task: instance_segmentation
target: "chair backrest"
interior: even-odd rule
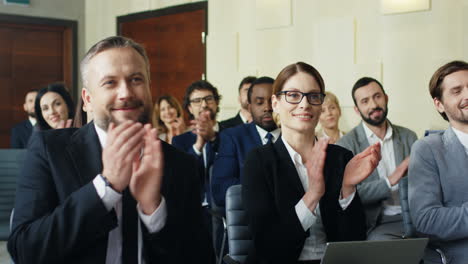
[[[12,211],[14,207],[15,193],[16,189],[16,180],[23,162],[26,150],[24,149],[0,149],[0,241],[7,240],[9,235],[10,227],[10,216]]]
[[[250,248],[253,244],[250,231],[248,225],[248,219],[242,203],[242,189],[241,185],[234,185],[227,190],[226,197],[226,218],[228,235],[229,249],[229,256],[236,261],[240,263],[244,262],[248,254]]]

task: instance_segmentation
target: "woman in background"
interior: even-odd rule
[[[71,97],[64,84],[60,83],[53,83],[39,90],[35,102],[35,111],[37,119],[37,125],[39,130],[44,130],[71,127],[75,112],[75,107]]]
[[[153,113],[153,126],[158,128],[159,136],[160,139],[165,141],[170,144],[172,143],[172,138],[176,136],[185,132],[186,128],[184,121],[183,111],[181,106],[175,97],[169,95],[165,95],[158,98],[154,106]]]
[[[335,144],[345,133],[339,129],[339,120],[341,116],[341,110],[339,102],[337,98],[333,93],[329,92],[325,92],[325,98],[322,107],[320,118],[319,120],[321,127],[316,133],[318,138],[328,138],[330,144]]]

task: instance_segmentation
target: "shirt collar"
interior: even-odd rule
[[[291,158],[293,162],[296,167],[299,165],[303,165],[302,158],[299,153],[296,152],[287,142],[287,141],[283,139],[285,138],[281,138],[287,150],[289,155]]]
[[[37,124],[37,119],[36,118],[28,117],[29,120],[33,127],[34,125],[35,127],[36,122]]]
[[[213,129],[215,132],[219,132],[219,124],[220,123],[216,122],[213,128]]]
[[[94,126],[100,142],[101,144],[101,146],[103,149],[106,143],[107,136],[107,132],[105,131],[101,128],[95,123],[94,122]]]
[[[366,124],[365,122],[362,122],[362,125],[366,135],[367,139],[374,139],[376,138],[380,140],[374,133]],[[386,133],[383,140],[381,141],[385,141],[391,139],[393,135],[393,129],[390,123],[391,122],[386,121],[387,123],[387,128]]]
[[[453,130],[460,141],[465,148],[467,151],[468,149],[468,133],[465,133],[452,127]]]
[[[278,128],[274,130],[269,132],[273,136],[272,140],[274,143],[278,139],[282,129]],[[268,132],[269,131],[264,130],[264,129],[257,125],[255,125],[256,128],[262,141],[266,136]]]
[[[242,114],[242,112],[239,112],[239,115],[241,119],[244,124],[248,123],[247,121],[247,117],[246,119]]]

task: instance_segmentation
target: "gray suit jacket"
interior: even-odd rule
[[[358,191],[365,208],[368,232],[372,230],[376,225],[379,217],[383,209],[382,202],[391,196],[391,190],[384,179],[380,178],[377,168],[368,178],[358,185]],[[395,165],[398,166],[406,157],[410,155],[411,146],[417,139],[416,133],[406,128],[400,126],[394,125],[389,122],[393,129],[393,133],[392,137],[394,149],[395,161]],[[367,137],[361,123],[339,140],[337,144],[346,148],[352,151],[354,155],[358,154],[370,146]],[[405,176],[400,182],[399,189],[400,193],[406,192],[407,180]]]
[[[433,134],[416,142],[411,155],[409,169],[409,203],[412,220],[417,231],[430,237],[431,243],[441,248],[452,261],[448,263],[468,263],[468,157],[463,146],[457,137],[452,128],[448,128],[443,134]]]

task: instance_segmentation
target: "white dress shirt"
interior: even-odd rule
[[[247,118],[243,116],[242,112],[239,112],[239,115],[241,119],[244,124],[247,124],[248,122]]]
[[[327,240],[320,214],[319,205],[315,208],[314,212],[311,212],[302,199],[295,205],[295,210],[298,217],[304,230],[305,231],[309,229],[310,235],[306,238],[299,260],[307,260],[322,259]],[[298,173],[300,180],[305,192],[308,188],[309,182],[306,168],[299,153],[298,153],[288,144],[286,140],[282,139]],[[339,203],[344,211],[350,204],[355,196],[355,191],[353,194],[344,199],[340,199]]]
[[[121,264],[122,248],[122,241],[123,243],[121,226],[122,220],[122,195],[106,185],[100,174],[94,178],[93,183],[99,196],[102,200],[107,210],[109,211],[114,207],[118,221],[118,226],[109,232],[106,260],[106,264]],[[138,204],[137,206],[137,210],[139,218],[147,228],[150,233],[154,233],[160,231],[166,223],[167,213],[166,203],[163,196],[159,207],[150,215],[145,215],[140,209]],[[142,252],[143,244],[141,227],[139,223],[138,228],[138,264],[145,264],[145,260],[142,257]],[[107,133],[95,124],[94,125],[101,145],[104,149],[107,137]]]
[[[456,135],[462,144],[465,148],[465,150],[468,156],[468,133],[465,133],[452,127]]]
[[[381,149],[381,159],[377,167],[377,170],[380,178],[384,179],[392,193],[392,197],[396,197],[396,199],[399,199],[398,184],[391,186],[390,182],[388,178],[396,169],[394,149],[392,135],[393,137],[393,131],[392,127],[388,121],[387,124],[387,130],[383,140],[382,140],[370,130],[364,122],[361,123],[363,127],[370,146],[380,141]],[[402,210],[399,201],[392,201],[392,199],[388,199],[383,202],[384,209],[383,214],[390,216],[394,215],[401,214]]]
[[[268,138],[266,137],[269,132],[272,136],[273,136],[272,141],[274,144],[279,137],[281,133],[281,129],[279,128],[276,129],[270,132],[267,131],[257,125],[256,124],[256,128],[259,135],[262,141],[263,146],[264,145],[268,143]]]
[[[34,127],[37,122],[37,119],[36,118],[28,117],[28,119],[32,125]]]

